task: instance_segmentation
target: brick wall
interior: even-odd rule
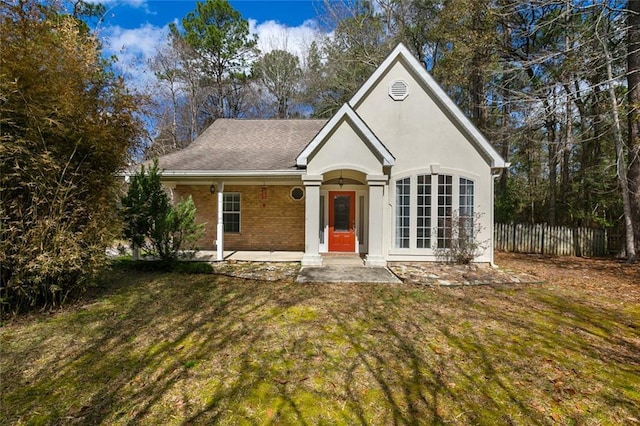
[[[289,196],[292,186],[267,186],[267,196],[263,206],[262,197],[262,186],[225,185],[225,192],[241,193],[241,228],[240,233],[225,233],[225,239],[224,246],[225,250],[293,250],[300,251],[304,250],[304,199],[296,201]],[[178,185],[174,190],[175,201],[185,198],[191,193],[197,210],[196,215],[197,223],[205,223],[205,235],[198,243],[198,248],[212,251],[215,247],[217,218],[217,194],[209,193],[209,186],[199,185]]]

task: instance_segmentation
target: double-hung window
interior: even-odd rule
[[[241,206],[239,193],[223,193],[223,218],[224,232],[229,233],[240,233],[240,208]]]

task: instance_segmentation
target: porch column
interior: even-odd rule
[[[224,189],[224,185],[223,181],[218,183],[217,200],[217,217],[216,240],[216,259],[220,261],[224,260],[224,234],[223,211]]]
[[[369,188],[369,224],[368,253],[365,259],[366,266],[386,266],[386,261],[383,254],[383,200],[384,188],[389,178],[384,175],[367,175],[367,181]]]
[[[305,189],[305,250],[304,255],[301,261],[301,266],[318,266],[322,265],[322,258],[319,253],[319,229],[320,187],[323,177],[320,175],[304,175],[302,178]]]

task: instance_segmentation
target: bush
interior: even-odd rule
[[[172,271],[180,273],[189,274],[210,274],[214,272],[214,270],[211,264],[204,262],[175,262]]]
[[[460,216],[457,211],[454,211],[450,220],[451,224],[450,231],[450,241],[448,247],[439,247],[435,249],[437,259],[446,263],[461,264],[469,264],[486,249],[488,245],[488,241],[480,241],[478,237],[483,229],[480,219],[483,215],[476,213],[471,216]]]
[[[168,196],[161,184],[157,160],[155,160],[147,172],[143,164],[138,174],[132,177],[126,196],[122,198],[122,217],[124,224],[124,236],[131,241],[132,248],[143,248],[151,255],[158,258],[163,263],[170,264],[180,257],[182,250],[189,249],[194,250],[193,244],[204,234],[204,224],[197,224],[195,220],[196,209],[191,196],[172,207]]]
[[[86,25],[64,11],[60,2],[24,1],[2,3],[0,17],[0,217],[0,302],[3,310],[12,311],[61,304],[69,294],[83,290],[106,262],[105,250],[117,231],[115,176],[127,163],[129,150],[133,148],[143,129],[136,116],[137,100],[127,91],[123,81],[111,73],[109,62],[102,57],[99,42],[87,29]]]

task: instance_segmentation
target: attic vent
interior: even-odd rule
[[[393,99],[397,101],[401,101],[405,99],[408,95],[408,85],[405,81],[401,80],[395,80],[390,84],[389,89],[389,96]]]
[[[290,192],[290,195],[293,200],[297,201],[301,200],[304,196],[304,190],[300,187],[293,187]]]

